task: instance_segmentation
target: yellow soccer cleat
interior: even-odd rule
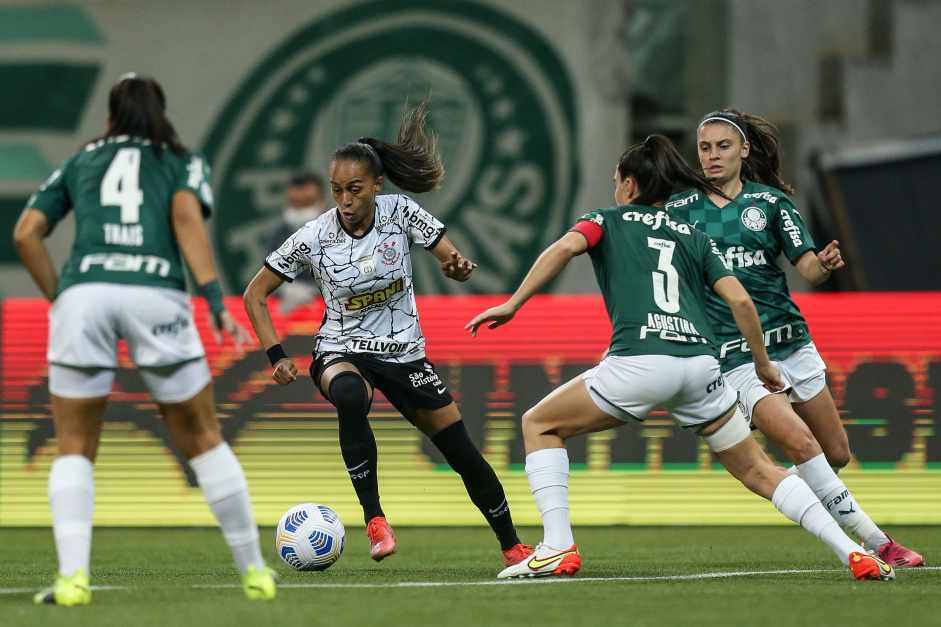
[[[82,605],[88,605],[91,600],[91,591],[89,585],[89,578],[84,568],[79,568],[70,576],[58,575],[53,587],[44,590],[33,597],[34,604],[52,604],[65,606]]]
[[[249,600],[272,600],[276,595],[278,578],[276,571],[270,568],[259,569],[253,566],[251,566],[242,577],[242,582],[245,593]]]

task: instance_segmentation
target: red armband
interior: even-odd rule
[[[568,231],[575,231],[584,235],[588,242],[588,248],[591,249],[597,245],[603,236],[603,229],[596,223],[590,220],[581,220]]]

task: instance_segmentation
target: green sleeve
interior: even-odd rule
[[[815,250],[815,245],[809,232],[806,227],[800,214],[789,198],[782,196],[775,205],[771,205],[774,209],[774,216],[771,230],[774,234],[782,251],[792,264],[804,253],[809,250]]]
[[[711,288],[720,279],[727,276],[734,276],[734,274],[719,251],[715,242],[703,234],[702,243],[704,274],[705,282]],[[699,233],[697,230],[692,233]]]
[[[178,171],[174,192],[185,190],[195,194],[203,207],[204,215],[208,218],[214,207],[214,199],[210,181],[210,168],[204,156],[197,152],[192,152],[188,157],[184,158],[184,166]]]
[[[72,209],[73,205],[66,183],[67,174],[72,160],[70,159],[61,165],[52,173],[47,181],[42,185],[38,191],[31,196],[27,203],[27,208],[34,208],[45,214],[50,226],[50,232],[60,220]]]

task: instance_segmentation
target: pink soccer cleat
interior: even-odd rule
[[[894,567],[899,568],[916,567],[924,564],[924,560],[923,556],[909,549],[889,538],[889,542],[876,550],[876,555],[888,564]]]

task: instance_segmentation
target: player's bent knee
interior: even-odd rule
[[[522,430],[524,437],[531,437],[544,435],[548,433],[553,433],[557,431],[557,425],[547,423],[543,414],[537,406],[528,410],[523,414],[522,421]]]
[[[736,408],[731,418],[721,427],[711,434],[702,436],[712,452],[718,453],[729,449],[748,438],[750,434],[750,429],[740,409]]]
[[[359,373],[351,371],[343,371],[334,376],[329,383],[327,391],[331,401],[338,409],[342,406],[348,406],[356,408],[369,405],[369,394],[365,380]]]
[[[826,458],[829,465],[836,470],[844,468],[848,465],[851,459],[851,455],[849,450],[847,447],[845,450],[841,450],[837,452],[826,452]]]

